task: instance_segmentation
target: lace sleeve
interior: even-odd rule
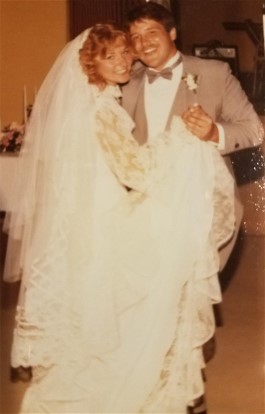
[[[168,164],[169,147],[170,139],[167,134],[163,134],[163,139],[159,138],[151,143],[147,143],[141,146],[136,142],[131,132],[131,123],[126,122],[126,118],[122,119],[124,116],[122,112],[118,113],[110,108],[102,108],[96,112],[96,129],[97,137],[106,156],[109,166],[122,185],[141,192],[146,192],[151,185],[161,177],[165,173],[165,169]]]

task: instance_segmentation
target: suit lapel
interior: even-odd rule
[[[189,73],[196,75],[197,74],[196,67],[194,67],[194,61],[191,62],[188,56],[182,55],[183,61],[183,70],[182,75],[179,86],[174,99],[168,119],[167,124],[167,130],[170,126],[171,122],[174,115],[180,116],[191,106],[196,102],[196,97],[193,91],[189,90],[186,83],[183,78],[183,77]]]
[[[143,84],[139,91],[137,102],[136,102],[134,118],[135,124],[135,128],[133,133],[136,140],[141,144],[145,143],[147,139],[148,132],[146,115],[144,101],[144,86]]]
[[[147,136],[147,123],[145,111],[144,100],[144,83],[146,67],[139,63],[134,72],[129,84],[123,87],[123,101],[122,105],[131,116],[135,123],[135,128],[133,134],[136,140],[141,144],[145,143]]]

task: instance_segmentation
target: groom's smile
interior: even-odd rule
[[[170,58],[176,54],[176,48],[174,41],[176,38],[176,32],[175,28],[171,29],[168,33],[162,24],[154,20],[148,19],[142,19],[130,25],[130,33],[135,51],[138,57],[145,65],[158,70],[162,69]]]

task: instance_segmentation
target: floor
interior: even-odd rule
[[[223,300],[220,313],[223,320],[223,326],[219,327],[216,332],[217,344],[216,355],[207,367],[207,375],[206,386],[209,414],[265,414],[265,408],[265,354],[264,287],[265,265],[265,236],[248,236],[241,239],[228,266],[223,273],[221,283],[223,287]]]
[[[230,262],[223,273],[221,281],[223,288],[223,303],[215,310],[219,324],[216,335],[217,341],[217,348],[215,357],[208,365],[206,371],[206,391],[209,414],[265,414],[264,391],[264,276],[264,253],[265,241],[264,236],[241,236]],[[9,379],[9,358],[15,307],[16,305],[18,286],[1,282],[1,393],[0,414],[16,414],[22,397],[27,385],[23,383],[12,383]]]

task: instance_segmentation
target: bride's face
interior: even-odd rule
[[[115,43],[107,50],[104,56],[97,56],[95,59],[95,68],[99,75],[103,77],[107,84],[111,85],[122,84],[128,82],[130,77],[130,71],[132,63],[132,55],[130,50],[128,46],[124,41],[117,39]]]

